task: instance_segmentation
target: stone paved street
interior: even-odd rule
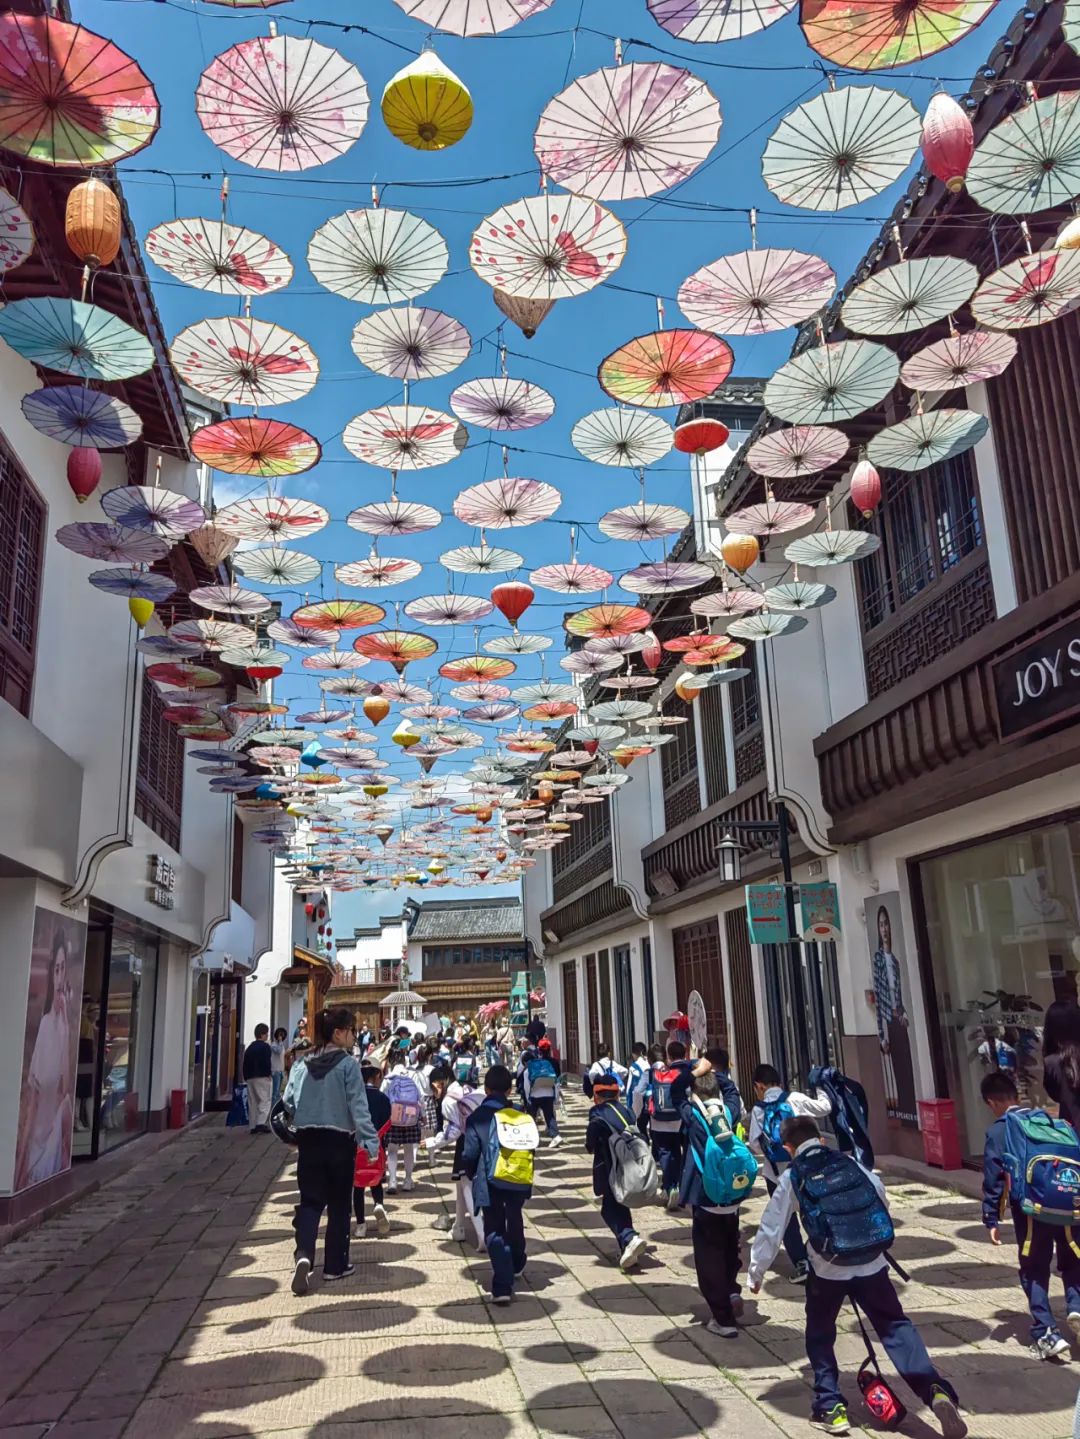
[[[0,1439],[189,1439],[273,1435],[286,1439],[521,1439],[691,1439],[698,1435],[806,1439],[809,1392],[802,1348],[800,1292],[774,1272],[737,1342],[711,1337],[691,1316],[705,1313],[694,1284],[688,1218],[649,1208],[641,1226],[655,1245],[637,1275],[624,1278],[612,1264],[613,1243],[589,1196],[587,1162],[580,1152],[584,1108],[575,1101],[563,1150],[539,1156],[539,1183],[528,1216],[530,1256],[524,1288],[509,1310],[488,1307],[486,1260],[430,1227],[452,1195],[446,1165],[432,1174],[421,1160],[416,1192],[393,1200],[391,1237],[354,1242],[355,1277],[298,1301],[291,1294],[291,1157],[276,1140],[225,1130],[219,1117],[193,1130],[116,1182],[0,1252]],[[896,1253],[914,1276],[903,1299],[970,1409],[974,1439],[1062,1439],[1071,1434],[1080,1363],[1052,1368],[1029,1359],[1020,1296],[1008,1250],[990,1250],[971,1200],[909,1182],[892,1188],[900,1237]],[[861,1355],[858,1337],[846,1330],[839,1341],[854,1418],[859,1412],[853,1374]],[[902,1430],[914,1439],[939,1431],[914,1413]]]

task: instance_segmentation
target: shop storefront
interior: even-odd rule
[[[1032,827],[1007,832],[922,858],[911,866],[913,900],[920,937],[920,955],[930,1026],[938,1092],[955,1101],[962,1154],[970,1163],[981,1156],[988,1115],[979,1093],[980,1080],[992,1067],[1007,1070],[1016,1079],[1023,1103],[1042,1104],[1042,1029],[1045,1010],[1056,1000],[1077,1000],[1080,965],[1080,813],[1073,812]]]

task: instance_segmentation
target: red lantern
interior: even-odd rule
[[[870,517],[881,502],[882,488],[880,474],[868,460],[864,459],[859,461],[853,470],[850,485],[850,495],[853,503],[865,517]]]
[[[663,658],[663,649],[657,637],[653,631],[649,630],[644,635],[648,642],[646,648],[641,651],[641,658],[646,667],[653,673],[659,668]]]
[[[325,931],[327,936],[332,935],[332,928],[329,926],[327,926]]]
[[[495,586],[490,593],[491,601],[511,624],[515,629],[518,621],[534,600],[535,592],[532,587],[522,581],[511,581]]]
[[[720,420],[712,418],[702,417],[688,420],[676,426],[674,432],[674,447],[681,452],[700,456],[722,447],[729,437],[730,431]]]
[[[596,739],[590,739],[583,742],[582,747],[590,756],[595,756],[599,748],[599,741]]]
[[[304,913],[309,920],[313,918],[315,911],[315,905],[311,902],[304,903]]]
[[[278,666],[248,666],[245,671],[247,675],[258,682],[268,681],[281,675],[283,669]]]
[[[324,920],[326,916],[326,909],[324,905],[320,905],[318,909],[318,916],[320,920]]]
[[[956,194],[964,188],[964,180],[974,152],[974,134],[971,120],[956,100],[944,93],[939,93],[932,97],[923,122],[921,146],[925,164],[930,173],[943,182],[947,190]]]
[[[324,934],[324,927],[321,923],[317,928],[317,932],[320,936]]]
[[[102,460],[98,450],[90,447],[78,447],[70,451],[67,461],[67,480],[78,502],[83,504],[96,489],[102,477]]]

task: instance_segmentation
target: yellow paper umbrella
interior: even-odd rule
[[[144,628],[154,613],[155,607],[153,602],[145,598],[133,596],[128,599],[129,611],[136,625],[140,629]]]
[[[473,104],[468,88],[442,62],[433,50],[427,50],[391,78],[384,91],[381,106],[384,122],[392,134],[404,143],[419,150],[441,150],[458,143],[469,129],[473,118]]]

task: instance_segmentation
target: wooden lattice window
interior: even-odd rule
[[[711,806],[727,796],[728,785],[722,690],[718,687],[712,686],[701,691],[694,707],[695,718],[700,730],[699,748],[702,758],[706,789],[706,804]]]
[[[0,435],[0,697],[24,715],[29,716],[35,658],[37,627],[42,581],[46,504]]]
[[[135,814],[176,851],[180,849],[183,795],[184,743],[178,732],[178,727],[164,720],[165,707],[156,688],[144,673],[143,680],[135,807]]]
[[[672,829],[700,811],[700,788],[698,776],[698,752],[695,716],[691,707],[687,723],[675,727],[670,732],[673,736],[673,742],[661,747],[660,760],[666,830]],[[669,708],[668,713],[685,713],[686,705],[679,704],[677,709],[673,706]]]

